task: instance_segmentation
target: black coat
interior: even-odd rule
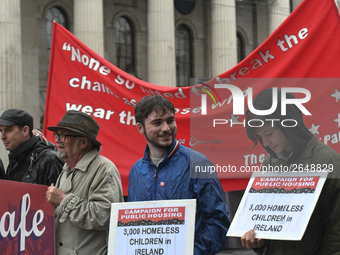
[[[6,179],[6,177],[4,168],[2,160],[0,158],[0,179]]]
[[[39,137],[33,136],[27,141],[23,143],[16,149],[9,154],[9,162],[6,173],[6,179],[9,180],[30,183],[46,185],[55,184],[64,164],[64,162],[58,157],[56,152],[53,147],[54,146],[49,145],[43,140]]]

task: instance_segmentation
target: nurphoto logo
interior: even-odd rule
[[[217,89],[228,89],[231,93],[233,101],[232,108],[233,106],[233,115],[245,115],[244,102],[246,96],[247,98],[247,104],[249,111],[255,115],[260,116],[267,116],[275,112],[278,106],[278,88],[274,87],[272,91],[272,106],[268,109],[263,110],[255,109],[253,102],[253,90],[250,86],[244,92],[236,86],[231,84],[215,84],[213,91],[218,98],[221,104],[221,100],[216,90]],[[281,87],[281,103],[280,107],[282,116],[286,116],[286,109],[288,104],[292,104],[296,106],[304,115],[312,115],[306,108],[303,104],[308,102],[311,98],[311,94],[310,91],[304,88],[294,87]],[[231,127],[235,124],[242,124],[245,126],[246,124],[251,127],[260,127],[264,125],[264,121],[260,119],[253,119],[248,121],[248,123],[242,122],[232,122],[232,120],[222,119],[214,119],[213,124],[214,128],[217,125],[224,125],[229,122],[231,123]],[[210,92],[205,89],[201,89],[202,91],[210,93],[204,94],[201,94],[201,115],[207,115],[207,94],[211,96],[216,106],[217,103],[213,96]],[[297,121],[293,119],[283,119],[280,124],[285,127],[294,127],[297,125]],[[305,96],[301,98],[287,98],[287,93],[299,93]],[[271,122],[273,127],[275,121],[280,121],[279,119],[265,119],[265,121]],[[213,86],[209,86],[210,89]]]

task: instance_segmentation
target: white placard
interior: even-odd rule
[[[168,200],[139,202],[117,203],[113,203],[111,209],[110,229],[108,247],[108,255],[147,255],[151,254],[168,255],[182,255],[193,254],[196,206],[196,199],[189,199],[187,200]]]
[[[253,173],[234,218],[228,231],[227,236],[233,236],[240,237],[249,230],[254,229],[256,238],[276,240],[300,240],[303,236],[311,216],[321,192],[327,176],[327,171],[320,173],[265,173],[257,172]]]

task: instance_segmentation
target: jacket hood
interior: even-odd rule
[[[290,143],[293,149],[293,152],[289,159],[292,160],[298,156],[302,151],[313,136],[313,134],[308,130],[303,121],[303,116],[301,110],[294,104],[286,104],[286,115],[281,115],[281,90],[278,89],[277,98],[277,107],[275,111],[271,114],[266,116],[266,119],[279,119],[279,121],[274,121],[277,125],[284,134]],[[273,101],[273,88],[269,88],[271,89],[266,89],[259,93],[257,97],[254,99],[253,104],[254,108],[258,110],[266,110],[271,108]],[[267,151],[272,156],[276,158],[278,157],[275,152],[268,147],[264,147],[261,137],[257,137],[258,140]],[[285,98],[292,99],[297,98],[291,93],[287,93]],[[286,120],[282,123],[287,127],[285,127],[281,124],[283,120]],[[296,126],[292,127],[290,126],[296,125]],[[247,114],[249,110],[248,108]],[[297,122],[291,121],[293,120]]]

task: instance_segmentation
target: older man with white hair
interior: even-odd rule
[[[110,213],[111,203],[118,202],[123,202],[121,181],[119,173],[113,162],[99,154],[101,143],[96,139],[99,131],[99,124],[91,117],[84,113],[76,111],[68,111],[56,126],[48,127],[48,129],[54,132],[54,139],[58,147],[58,154],[66,163],[59,177],[55,186],[51,185],[46,192],[46,197],[48,202],[55,206],[55,231],[56,253],[58,255],[74,254],[89,255],[98,255],[107,254],[107,249]]]

